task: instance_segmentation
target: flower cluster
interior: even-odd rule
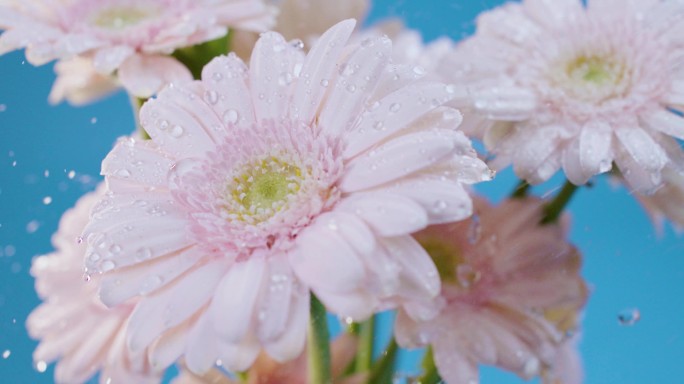
[[[539,376],[545,384],[579,384],[583,377],[577,346],[588,289],[580,274],[582,256],[567,238],[569,221],[563,210],[576,187],[607,171],[634,189],[651,214],[683,226],[684,154],[675,138],[684,138],[681,38],[684,3],[669,1],[565,0],[523,0],[480,15],[475,35],[457,44],[446,38],[424,45],[420,34],[395,21],[360,32],[353,18],[363,18],[370,4],[364,0],[345,2],[234,0],[39,0],[30,3],[10,0],[0,2],[0,53],[25,47],[27,59],[36,66],[56,59],[57,78],[49,100],[86,104],[122,86],[133,98],[138,132],[120,139],[102,162],[103,183],[66,213],[53,240],[56,252],[34,259],[32,271],[42,303],[28,318],[29,335],[41,340],[33,358],[44,363],[58,360],[54,380],[66,383],[85,382],[98,373],[102,383],[159,382],[167,368],[177,363],[182,372],[173,383],[346,383],[381,382],[390,376],[397,348],[427,348],[421,382],[478,383],[478,364],[494,365],[529,379]],[[511,163],[522,186],[500,204],[490,205],[471,188]],[[372,358],[375,315],[388,309],[397,313],[394,336],[381,359]],[[529,185],[549,180],[561,167],[569,182],[552,200],[527,196]],[[329,345],[325,312],[343,319],[348,329]],[[477,154],[470,140],[482,140],[488,154]]]

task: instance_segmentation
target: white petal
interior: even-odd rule
[[[375,192],[377,193],[364,193],[356,194],[344,199],[338,203],[338,208],[360,217],[381,236],[396,236],[403,235],[415,232],[426,227],[428,223],[428,219],[427,214],[421,206],[409,198],[398,195],[387,193]]]
[[[233,54],[222,56],[214,59],[202,69],[202,86],[206,89],[205,100],[209,103],[225,125],[236,124],[249,126],[255,122],[255,114],[250,97],[251,91],[248,86],[248,70],[243,61]]]
[[[326,84],[330,83],[339,58],[356,24],[354,20],[349,19],[338,23],[322,35],[308,53],[293,95],[290,113],[290,117],[300,120],[307,124],[313,121],[327,88]]]
[[[652,129],[682,140],[684,140],[684,118],[672,112],[663,109],[659,109],[651,113],[641,117],[646,126]]]
[[[265,344],[264,347],[268,354],[277,361],[284,362],[294,359],[300,355],[304,349],[310,310],[309,309],[310,297],[307,290],[306,294],[294,296],[287,325],[287,331],[282,333],[281,337]]]
[[[613,130],[607,123],[597,121],[587,122],[582,129],[579,140],[579,160],[584,173],[593,175],[609,171],[612,166],[613,155],[612,146]]]
[[[411,298],[421,300],[431,300],[439,294],[441,288],[441,284],[438,272],[434,263],[430,257],[420,244],[410,236],[400,236],[391,238],[382,238],[381,243],[388,253],[402,268],[400,290],[399,295],[405,298]]]
[[[667,157],[663,149],[653,140],[651,136],[638,126],[623,125],[625,126],[616,127],[615,133],[619,141],[627,153],[633,158],[635,162],[647,172],[652,173],[659,173],[667,162]]]
[[[167,174],[174,161],[170,156],[163,153],[151,142],[129,138],[124,138],[119,140],[114,148],[106,157],[102,162],[102,167],[101,174],[108,178],[118,178],[141,184],[142,186],[151,187],[153,186],[158,188],[163,187],[167,184]],[[113,192],[121,192],[116,189],[109,189]]]
[[[353,192],[373,187],[405,176],[436,163],[452,152],[455,146],[454,142],[456,134],[452,131],[438,130],[403,135],[386,143],[351,161],[347,170],[340,183],[340,188],[345,192]]]
[[[128,57],[120,66],[118,72],[118,77],[123,86],[132,94],[140,98],[148,98],[155,94],[168,84],[181,84],[192,80],[192,76],[189,70],[174,58],[163,56],[141,55],[139,54]]]
[[[330,84],[334,85],[324,102],[318,121],[318,124],[324,132],[334,137],[347,130],[355,123],[365,103],[370,95],[370,91],[375,88],[380,79],[380,75],[390,59],[392,46],[390,40],[384,37],[366,41],[358,48],[352,52],[349,56],[339,67],[339,72],[336,78]]]

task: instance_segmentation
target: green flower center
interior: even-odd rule
[[[606,57],[594,56],[581,56],[568,64],[566,70],[568,75],[572,80],[596,85],[617,84],[622,77],[623,70],[620,65]]]
[[[245,219],[248,215],[259,221],[263,221],[282,209],[288,201],[289,196],[299,191],[302,173],[300,168],[273,157],[262,160],[249,166],[246,172],[234,178],[230,193],[233,199],[239,203],[238,207],[240,212],[236,212],[240,218]]]
[[[97,26],[107,29],[116,30],[124,29],[137,24],[150,16],[150,12],[136,7],[115,7],[113,8],[106,9],[96,15],[93,19],[93,23]]]

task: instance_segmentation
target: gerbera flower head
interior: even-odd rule
[[[532,183],[545,181],[561,168],[570,181],[581,186],[594,175],[609,171],[614,162],[634,189],[652,193],[661,183],[661,171],[667,164],[674,164],[680,148],[668,149],[677,138],[684,138],[684,119],[672,110],[682,106],[682,47],[679,41],[684,6],[681,2],[646,1],[590,0],[585,8],[580,0],[561,0],[553,3],[540,0],[526,0],[521,3],[508,4],[480,16],[476,35],[464,43],[457,52],[444,62],[444,75],[452,81],[466,82],[471,86],[472,108],[487,120],[475,132],[483,137],[487,147],[497,158],[491,163],[497,169],[512,163],[516,174]],[[680,173],[684,166],[676,163]]]
[[[133,310],[133,302],[126,302],[114,308],[108,308],[101,303],[98,297],[99,275],[93,275],[91,281],[83,281],[83,260],[87,246],[77,241],[87,222],[90,210],[104,194],[104,185],[95,192],[89,193],[80,199],[74,208],[66,212],[60,222],[59,229],[53,238],[54,253],[35,258],[30,273],[35,277],[36,290],[44,302],[29,315],[27,322],[28,334],[41,341],[33,355],[36,365],[58,360],[55,371],[55,381],[59,383],[70,383],[85,382],[100,370],[101,383],[118,382],[156,383],[161,377],[148,365],[145,353],[132,353],[126,349],[125,336],[128,317]]]
[[[55,59],[68,59],[74,56],[86,56],[91,58],[95,69],[102,74],[109,74],[115,71],[126,90],[140,97],[149,97],[168,83],[193,79],[190,72],[178,61],[168,56],[176,49],[194,45],[226,35],[229,28],[264,31],[273,23],[274,14],[261,0],[204,0],[198,1],[178,0],[66,0],[58,1],[40,0],[29,3],[16,0],[11,0],[0,6],[0,28],[6,29],[0,38],[0,54],[25,47],[27,60],[35,65],[40,65]]]
[[[413,319],[400,309],[394,329],[399,345],[406,347],[432,346],[437,367],[442,377],[449,383],[478,383],[477,364],[495,365],[529,379],[558,364],[559,357],[572,355],[561,346],[566,334],[573,332],[577,326],[578,312],[584,305],[588,289],[579,274],[581,256],[573,246],[562,240],[566,237],[565,224],[538,225],[543,215],[541,201],[535,199],[517,200],[506,201],[496,208],[480,200],[476,202],[476,219],[430,227],[414,235],[435,260],[442,278],[441,309],[435,318],[422,321]],[[546,377],[558,377],[557,373],[545,372]]]
[[[380,36],[349,47],[347,43],[356,22],[348,19],[327,31],[307,55],[276,33],[263,34],[253,50],[250,69],[234,54],[217,58],[204,68],[201,81],[167,88],[141,108],[140,120],[152,141],[122,140],[102,163],[110,192],[94,210],[86,232],[90,253],[85,260],[89,272],[104,272],[101,297],[109,306],[133,296],[143,295],[131,319],[129,345],[136,350],[152,343],[157,336],[175,327],[189,330],[176,351],[185,354],[189,369],[197,372],[209,369],[218,357],[230,369],[246,369],[262,347],[279,362],[298,356],[304,343],[310,289],[337,315],[363,320],[378,309],[399,304],[416,307],[438,294],[440,283],[434,264],[410,234],[430,224],[464,219],[472,213],[471,201],[462,185],[489,179],[492,175],[463,134],[457,131],[459,113],[442,105],[458,96],[452,86],[401,76],[412,69],[390,64],[391,41]],[[116,243],[118,252],[107,252]]]

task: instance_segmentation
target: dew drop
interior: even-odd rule
[[[432,209],[434,213],[441,213],[445,211],[448,206],[448,204],[446,201],[442,200],[438,200],[434,202]]]
[[[35,367],[38,372],[43,373],[46,371],[47,367],[47,363],[44,361],[41,360],[35,363]]]
[[[383,130],[384,127],[384,123],[381,121],[376,121],[373,126],[374,129],[379,130]]]
[[[303,49],[304,47],[304,42],[300,39],[294,39],[289,42],[289,45],[296,49]]]
[[[42,201],[44,205],[48,205],[52,203],[52,198],[51,196],[47,196],[43,198]]]
[[[6,349],[2,354],[3,359],[6,359],[10,357],[11,353],[12,352],[8,349]]]
[[[425,69],[423,67],[419,66],[415,66],[414,68],[413,66],[413,72],[417,75],[421,76],[425,74]]]
[[[233,109],[228,109],[230,110],[225,111],[223,115],[223,121],[228,124],[233,124],[237,123],[239,116],[238,112],[237,111]]]
[[[82,276],[83,281],[86,282],[90,282],[91,280],[91,275],[89,273],[85,272],[84,272]]]
[[[329,85],[329,81],[327,79],[323,79],[320,81],[320,85],[323,87],[327,87]]]
[[[142,261],[150,259],[152,255],[152,253],[150,249],[146,247],[142,248],[140,248],[136,253],[136,258],[138,261]]]
[[[218,102],[219,98],[218,93],[215,91],[210,90],[205,92],[205,99],[209,104],[214,105]]]
[[[390,105],[389,110],[394,113],[398,112],[401,108],[401,104],[397,103],[394,103]]]
[[[115,264],[113,261],[109,260],[104,260],[106,261],[103,261],[100,267],[101,271],[103,272],[107,272],[114,269],[116,265]]]
[[[26,224],[26,232],[30,234],[34,233],[39,229],[40,225],[40,224],[37,220],[33,220]]]
[[[222,74],[218,72],[214,72],[212,75],[212,79],[216,82],[220,82],[223,78],[223,76]]]
[[[74,178],[76,174],[74,170],[72,170],[68,172],[67,177],[70,179],[74,179]]]
[[[181,137],[183,135],[184,131],[183,127],[179,125],[176,125],[171,129],[170,134],[172,137],[177,138]]]
[[[109,251],[109,252],[113,254],[117,254],[121,252],[121,248],[119,245],[115,244],[114,244],[110,246]]]
[[[617,316],[619,324],[623,326],[631,326],[635,324],[640,320],[641,316],[640,311],[635,308],[630,308],[621,311]]]
[[[123,178],[127,178],[131,176],[131,174],[129,170],[125,169],[121,169],[116,172],[116,175]]]
[[[356,91],[356,86],[352,84],[351,84],[347,86],[346,89],[348,92],[353,93]]]
[[[449,84],[445,86],[445,91],[450,94],[452,94],[456,92],[456,86],[452,84]]]
[[[285,73],[280,74],[278,81],[280,86],[286,86],[292,83],[293,79],[293,78],[292,74],[288,72],[283,72]]]
[[[140,294],[144,295],[156,289],[161,285],[163,281],[161,277],[157,275],[152,275],[147,278],[144,282],[141,288]]]
[[[160,130],[164,130],[168,129],[169,125],[169,122],[166,120],[160,120],[158,123],[158,127]]]

